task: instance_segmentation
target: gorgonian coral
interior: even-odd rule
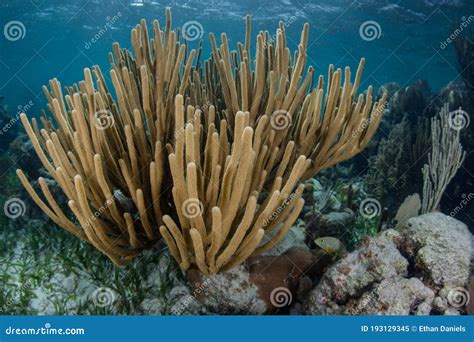
[[[301,182],[322,170],[354,156],[365,147],[379,125],[386,97],[374,103],[371,86],[365,95],[357,95],[364,63],[362,59],[352,83],[350,69],[340,70],[330,66],[327,81],[321,76],[315,80],[313,67],[306,68],[309,25],[304,25],[298,50],[292,56],[286,44],[285,26],[280,24],[274,43],[267,32],[258,33],[253,59],[251,51],[251,28],[248,16],[245,42],[237,44],[237,50],[231,51],[224,33],[218,46],[214,35],[210,34],[212,50],[210,58],[201,63],[202,48],[189,51],[187,41],[182,42],[178,32],[171,29],[171,14],[167,9],[167,20],[163,31],[156,20],[153,24],[154,36],[151,40],[144,20],[132,30],[133,53],[114,44],[110,57],[113,88],[109,88],[99,67],[84,70],[85,80],[66,89],[64,97],[59,81],[51,80],[49,89],[44,88],[54,120],[42,116],[42,129],[34,118],[30,123],[24,114],[21,119],[43,165],[67,196],[75,219],[69,218],[54,199],[44,179],[39,179],[44,200],[35,192],[20,169],[18,175],[33,199],[54,222],[92,244],[118,264],[127,263],[142,250],[151,247],[163,237],[183,271],[194,265],[205,273],[213,273],[233,267],[252,255],[269,249],[282,238],[297,218],[303,206]]]

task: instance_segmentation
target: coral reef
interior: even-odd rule
[[[384,86],[381,91],[386,91],[391,95],[388,99],[387,109],[381,124],[379,132],[374,138],[370,153],[368,157],[368,168],[365,186],[369,195],[380,201],[383,206],[388,208],[390,213],[394,213],[406,197],[414,192],[422,193],[422,174],[420,170],[427,161],[427,153],[431,147],[430,127],[428,119],[438,113],[437,106],[430,105],[433,97],[426,82],[419,81],[414,84],[400,90],[396,84],[389,84]]]
[[[414,266],[421,279],[432,288],[439,289],[443,287],[461,287],[466,286],[470,273],[470,261],[472,249],[471,242],[471,236],[465,224],[441,213],[430,213],[410,219],[399,229],[403,239],[400,243],[405,254],[414,261]]]
[[[132,30],[133,53],[114,44],[110,72],[116,101],[99,67],[84,70],[85,80],[66,89],[65,97],[58,80],[50,80],[50,90],[43,88],[55,121],[43,116],[41,130],[36,119],[29,121],[23,113],[21,120],[44,167],[68,197],[68,203],[76,219],[71,220],[58,204],[43,177],[38,180],[45,201],[38,195],[21,170],[17,172],[21,181],[39,207],[58,225],[97,248],[119,265],[128,264],[140,251],[153,247],[163,236],[173,256],[184,270],[194,266],[204,273],[213,273],[236,266],[253,254],[259,254],[273,247],[285,234],[297,218],[303,206],[301,181],[310,178],[320,171],[352,157],[366,147],[378,126],[384,110],[385,96],[374,103],[370,86],[365,95],[357,95],[364,63],[362,59],[353,81],[349,68],[335,70],[330,66],[327,81],[321,75],[313,85],[314,68],[305,69],[309,25],[304,25],[298,50],[292,59],[286,44],[285,26],[280,23],[275,44],[270,43],[268,33],[258,33],[255,57],[255,70],[251,70],[250,41],[251,18],[247,17],[245,44],[238,43],[238,51],[230,51],[226,34],[221,34],[221,45],[217,46],[215,37],[211,34],[212,57],[200,65],[201,50],[187,51],[187,45],[180,42],[178,33],[171,29],[171,12],[167,10],[167,21],[164,30],[154,21],[154,38],[150,40],[145,20]],[[279,232],[262,245],[263,236],[275,229]]]
[[[367,238],[358,249],[329,267],[319,283],[312,291],[305,302],[306,314],[395,314],[399,315],[416,314],[458,314],[464,310],[465,302],[459,303],[453,299],[465,293],[469,278],[472,237],[465,224],[440,213],[430,213],[410,219],[397,230],[389,229],[372,238]]]
[[[385,315],[429,315],[431,308],[431,304],[434,298],[434,294],[432,290],[427,287],[417,278],[411,278],[409,279],[395,276],[395,277],[384,279],[380,283],[375,285],[372,291],[364,293],[358,301],[354,301],[347,305],[344,313],[348,315],[379,315],[382,313]]]
[[[52,227],[45,221],[28,218],[20,232],[16,226],[0,231],[0,272],[7,285],[0,290],[0,306],[4,314],[170,314],[177,315],[200,314],[261,314],[268,313],[291,314],[347,314],[351,315],[378,314],[456,314],[464,313],[464,308],[451,305],[453,294],[462,291],[469,279],[472,236],[461,222],[439,213],[432,213],[405,220],[396,230],[388,229],[373,237],[365,237],[355,251],[334,263],[334,257],[316,246],[311,251],[304,244],[306,226],[301,219],[276,246],[262,255],[249,258],[247,262],[231,270],[212,275],[206,275],[196,269],[189,270],[185,279],[168,251],[159,250],[164,245],[145,252],[128,265],[120,268],[114,266],[92,246]],[[347,225],[348,231],[355,229],[356,223]]]
[[[423,213],[433,210],[440,206],[447,212],[452,212],[454,206],[471,192],[472,184],[472,177],[466,172],[471,162],[469,156],[463,155],[459,149],[455,149],[461,142],[465,150],[469,151],[472,144],[469,139],[468,113],[458,108],[470,101],[466,95],[466,91],[462,85],[451,83],[437,94],[430,94],[428,89],[421,81],[403,91],[398,89],[389,100],[386,113],[382,122],[380,131],[388,132],[388,136],[378,141],[376,136],[374,140],[378,147],[377,153],[370,157],[365,186],[369,194],[381,202],[382,206],[389,209],[391,218],[406,197],[415,192],[422,194],[425,190]],[[429,174],[427,165],[438,158],[443,158],[443,162],[460,171],[460,175],[452,182],[453,186],[447,185],[457,172],[453,170],[434,170]],[[416,116],[413,110],[422,99],[425,107]],[[459,199],[458,201],[443,201],[441,197],[444,192],[448,192],[446,198]],[[465,188],[460,186],[459,178],[467,179]],[[453,145],[451,152],[443,153],[439,152],[449,148],[447,144]],[[439,194],[435,194],[437,185],[434,183],[439,183]],[[443,131],[446,136],[443,140],[440,135]],[[429,198],[438,203],[429,204]],[[439,148],[439,144],[445,144],[444,148]],[[465,168],[459,168],[464,162]],[[413,108],[408,109],[410,102]],[[441,130],[440,125],[446,128]]]
[[[428,163],[422,168],[423,176],[423,192],[421,213],[425,213],[439,209],[439,205],[444,192],[446,188],[464,161],[466,154],[460,142],[460,134],[459,130],[453,127],[453,123],[450,119],[450,114],[448,108],[448,104],[445,104],[439,115],[439,119],[435,117],[431,121],[431,128],[432,148],[428,156]]]
[[[411,124],[416,124],[420,116],[424,116],[428,117],[432,114],[428,111],[431,92],[428,84],[425,80],[420,80],[411,85],[400,89],[394,93],[393,97],[390,98],[388,106],[390,109],[390,113],[386,115],[389,122],[396,123],[403,118],[406,117]]]
[[[418,216],[421,208],[421,200],[419,194],[415,193],[415,194],[408,196],[400,206],[395,216],[394,220],[397,227],[402,225],[410,218]]]
[[[196,298],[211,312],[229,314],[260,314],[277,311],[287,312],[293,303],[303,298],[311,290],[313,278],[322,276],[325,269],[332,261],[332,256],[322,252],[312,252],[306,248],[293,247],[280,256],[258,256],[249,258],[246,264],[225,272],[207,276],[195,270],[188,271],[188,280],[194,288],[204,287],[203,294]]]
[[[344,308],[343,304],[347,303],[352,298],[357,298],[366,289],[371,287],[375,283],[379,283],[384,279],[400,275],[406,274],[408,266],[408,262],[400,253],[393,242],[400,235],[392,230],[388,230],[374,238],[369,238],[364,241],[358,249],[339,261],[328,269],[317,286],[311,293],[308,299],[308,303],[307,314],[342,314]]]
[[[381,124],[379,132],[374,138],[369,148],[371,153],[378,147],[377,156],[372,156],[368,164],[369,169],[366,186],[370,193],[379,200],[393,213],[406,196],[414,192],[423,193],[419,185],[424,183],[419,171],[428,161],[427,156],[432,147],[432,139],[429,118],[436,116],[447,103],[450,119],[460,133],[460,140],[466,151],[470,151],[474,145],[473,125],[469,125],[469,115],[474,111],[473,92],[474,75],[472,62],[474,50],[472,31],[467,31],[455,38],[453,45],[458,63],[458,69],[463,82],[450,82],[437,93],[432,94],[426,82],[420,80],[413,85],[400,90],[396,84],[391,83],[381,87],[380,91],[388,94],[388,99],[387,109]],[[472,220],[469,214],[473,210],[474,202],[465,200],[473,191],[474,186],[472,175],[469,171],[473,169],[474,155],[468,154],[465,159],[463,165],[449,186],[442,187],[446,195],[445,200],[441,199],[439,205],[445,212],[449,212],[469,224],[472,230]],[[388,134],[387,138],[380,138],[384,134]],[[397,135],[400,139],[394,144]],[[386,187],[387,179],[390,186]],[[425,207],[424,211],[432,210]]]
[[[399,206],[399,198],[405,198],[413,188],[405,186],[412,179],[409,156],[407,153],[411,146],[410,137],[410,127],[407,121],[403,121],[394,125],[387,137],[381,140],[378,149],[377,154],[371,157],[369,161],[369,167],[365,181],[365,186],[370,195],[379,200],[386,207],[393,209]],[[415,170],[419,173],[419,170]]]
[[[226,34],[209,36],[210,58],[203,56],[203,41],[196,42],[196,51],[179,29],[174,31],[169,9],[164,27],[154,20],[151,32],[144,19],[132,29],[131,50],[114,43],[108,75],[97,66],[84,70],[84,80],[64,88],[56,78],[43,88],[51,116],[23,114],[12,117],[0,98],[0,175],[0,201],[17,200],[25,206],[20,217],[0,216],[0,314],[164,315],[237,314],[386,315],[449,315],[472,314],[474,293],[473,213],[474,206],[473,125],[469,122],[474,112],[474,48],[472,30],[453,40],[460,77],[434,94],[425,80],[406,87],[388,82],[373,95],[373,88],[359,89],[365,60],[361,60],[356,73],[330,65],[327,76],[318,76],[308,60],[309,25],[304,25],[295,52],[289,50],[288,26],[281,22],[274,36],[262,31],[252,36],[250,17],[246,17],[245,40],[232,47]],[[369,199],[379,203],[372,215],[364,215],[361,204]],[[18,133],[20,119],[27,134]]]
[[[473,42],[474,35],[471,29],[464,34],[459,36],[454,40],[454,44],[458,66],[461,75],[465,84],[471,93],[474,92],[474,66],[471,64],[474,59],[474,40]]]

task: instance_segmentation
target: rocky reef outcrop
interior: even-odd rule
[[[209,312],[220,314],[244,314],[253,315],[279,311],[288,311],[292,305],[306,297],[313,285],[312,279],[322,276],[324,270],[332,261],[331,256],[321,253],[316,253],[306,248],[294,247],[283,254],[278,256],[258,256],[250,258],[246,263],[229,271],[211,275],[205,275],[197,270],[189,270],[187,276],[193,292],[202,289],[195,297]]]
[[[259,314],[279,312],[293,314],[324,315],[422,315],[437,314],[452,315],[464,313],[469,295],[466,289],[469,279],[471,251],[471,234],[465,224],[451,217],[438,213],[430,213],[409,219],[400,228],[384,230],[374,237],[366,237],[357,249],[335,262],[333,257],[323,252],[302,247],[293,247],[281,255],[269,255],[250,258],[246,263],[232,270],[209,276],[203,274],[196,270],[189,271],[187,277],[193,293],[198,293],[193,297],[208,313],[227,314]],[[284,244],[301,243],[299,238]]]
[[[455,219],[440,213],[430,213],[410,219],[397,230],[389,229],[372,238],[365,239],[359,248],[331,266],[308,296],[304,306],[306,314],[319,315],[337,314],[360,315],[371,315],[444,314],[449,315],[462,313],[469,299],[469,294],[465,288],[468,284],[471,252],[471,235],[466,225]]]

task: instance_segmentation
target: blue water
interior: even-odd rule
[[[355,68],[361,56],[367,59],[364,82],[378,87],[387,82],[396,82],[404,86],[408,85],[419,79],[426,79],[434,91],[451,81],[460,79],[457,68],[453,46],[449,44],[444,48],[439,47],[452,32],[457,18],[467,18],[474,13],[472,0],[411,0],[349,1],[339,0],[327,1],[279,0],[207,1],[191,0],[187,1],[91,0],[0,0],[0,29],[13,20],[20,21],[24,26],[24,38],[14,41],[7,40],[4,34],[0,36],[0,93],[12,109],[33,102],[37,112],[45,105],[41,88],[51,77],[60,79],[63,85],[69,85],[83,78],[82,69],[97,64],[105,71],[108,67],[107,55],[113,42],[118,41],[122,46],[129,47],[131,29],[143,17],[151,24],[152,19],[157,19],[164,25],[164,7],[172,7],[173,26],[178,27],[193,19],[202,25],[207,48],[207,33],[227,32],[232,47],[244,38],[244,14],[251,14],[253,19],[253,38],[258,30],[267,30],[273,34],[280,20],[287,24],[288,43],[291,49],[295,49],[304,22],[310,22],[309,61],[319,73],[325,74],[329,64],[334,63],[338,68],[347,65]],[[365,21],[374,21],[380,26],[379,37],[371,41],[362,39],[358,29]],[[91,40],[104,25],[115,16],[119,17],[95,43],[90,44]]]

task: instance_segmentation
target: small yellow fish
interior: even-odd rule
[[[332,237],[327,236],[329,237],[321,237],[314,240],[315,244],[322,249],[327,253],[336,256],[341,256],[345,254],[346,253],[346,249],[344,245],[339,239]]]

